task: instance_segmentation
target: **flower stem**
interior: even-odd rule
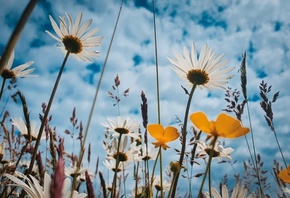
[[[155,14],[155,5],[154,0],[152,0],[153,17],[153,22],[154,28],[153,26],[154,32],[154,36],[155,52],[156,72],[156,81],[157,97],[157,107],[158,111],[157,109],[158,117],[158,124],[162,123],[161,122],[160,113],[160,96],[159,91],[160,93],[159,88],[159,79],[158,62],[158,58],[157,41],[156,25]]]
[[[250,155],[252,161],[254,166],[254,170],[256,174],[258,180],[259,188],[261,195],[262,198],[266,197],[265,196],[262,187],[260,175],[258,169],[257,157],[256,152],[254,137],[254,134],[252,126],[250,110],[249,111],[249,106],[248,101],[246,97],[245,100],[247,100],[246,104],[247,106],[248,118],[249,120],[250,130],[252,142],[253,153],[254,157],[253,157],[251,152],[250,149],[248,141],[246,136],[243,137],[245,137],[248,148]]]
[[[111,198],[115,198],[116,196],[116,192],[117,178],[119,163],[120,163],[119,156],[120,151],[119,153],[119,151],[121,142],[122,134],[120,134],[118,139],[117,152],[116,163],[114,175],[113,180],[112,189]]]
[[[149,197],[152,197],[153,193],[153,189],[152,185],[153,187],[154,175],[158,159],[160,156],[160,152],[158,152],[156,159],[155,159],[152,171],[151,179],[150,184],[150,192],[149,190],[150,194]]]
[[[38,135],[34,148],[34,150],[33,154],[31,158],[29,169],[27,174],[30,174],[32,170],[34,165],[34,160],[35,162],[37,152],[40,142],[45,125],[46,124],[49,112],[52,105],[53,100],[59,83],[67,60],[70,54],[70,53],[68,50],[67,52],[64,59],[61,67],[58,74],[54,87],[52,92],[47,106],[43,117],[42,120]]]
[[[0,94],[0,100],[1,100],[4,88],[6,82],[6,78],[3,78],[1,89]]]
[[[89,116],[87,124],[84,135],[84,138],[83,145],[85,145],[87,136],[89,129],[95,106],[97,99],[98,94],[100,89],[100,87],[105,70],[107,65],[107,61],[110,53],[110,51],[113,41],[117,27],[121,12],[124,0],[122,0],[119,11],[117,19],[113,32],[110,42],[107,54],[106,55],[103,67],[101,73],[100,77],[96,90],[93,101],[92,107],[91,107]],[[84,148],[81,148],[79,156],[79,159],[77,163],[77,171],[79,171],[81,165],[85,150]],[[73,178],[73,182],[72,184],[74,188],[76,184],[76,177]]]
[[[189,94],[189,98],[188,99],[186,108],[185,112],[184,121],[182,129],[182,145],[179,162],[179,163],[182,168],[182,165],[184,157],[186,145],[186,141],[187,129],[186,131],[187,126],[189,111],[193,94],[195,90],[196,86],[194,83]],[[180,171],[177,174],[175,179],[172,184],[173,185],[172,190],[172,192],[170,192],[171,196],[171,197],[175,197],[175,194],[177,187]]]
[[[159,153],[160,157],[160,179],[161,193],[161,198],[163,198],[164,197],[163,192],[163,183],[162,168],[162,148],[160,145],[159,150],[160,155]]]
[[[0,60],[0,74],[2,74],[5,64],[8,60],[18,40],[25,25],[29,17],[38,1],[39,0],[30,0],[29,4],[26,7],[17,25],[12,34],[6,47]]]
[[[205,171],[203,179],[199,190],[198,197],[198,198],[202,197],[202,193],[203,185],[204,185],[207,174],[208,173],[210,169],[211,163],[213,156],[214,148],[216,141],[218,138],[219,137],[215,136],[211,143],[212,143],[212,146],[211,151],[209,156],[209,160],[206,167],[206,171]],[[209,182],[209,186],[210,198],[211,196],[211,191],[210,184]],[[210,178],[209,179],[210,181]]]

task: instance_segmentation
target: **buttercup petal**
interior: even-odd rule
[[[162,125],[160,124],[149,124],[147,127],[148,131],[151,136],[157,140],[159,140],[163,138],[163,133],[164,129]]]
[[[212,129],[211,131],[210,123],[206,115],[202,112],[195,112],[197,113],[193,113],[190,117],[190,119],[195,126],[202,131],[206,133],[212,134]]]
[[[244,135],[248,133],[249,132],[249,128],[245,127],[242,126],[240,121],[229,115],[223,113],[219,115],[216,121],[216,131],[218,136],[228,138],[236,138]]]
[[[164,138],[163,136],[164,142],[170,142],[178,138],[179,136],[178,130],[175,127],[169,126],[165,128],[164,133]]]

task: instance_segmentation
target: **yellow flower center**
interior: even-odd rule
[[[5,79],[16,78],[16,76],[14,72],[13,71],[6,68],[4,68],[2,73],[1,76]]]
[[[120,162],[124,162],[128,160],[128,158],[126,154],[122,152],[119,152],[119,160]],[[117,153],[112,156],[117,160],[117,155],[118,157]]]
[[[128,134],[129,132],[129,130],[125,128],[115,128],[115,130],[114,128],[115,132],[122,134]]]
[[[63,37],[62,41],[65,47],[65,49],[71,53],[77,54],[82,52],[83,45],[82,44],[81,40],[78,38],[74,36],[70,35],[67,35]]]
[[[187,74],[187,79],[193,84],[199,85],[203,85],[207,83],[209,80],[208,74],[204,71],[200,69],[194,69],[190,70]]]

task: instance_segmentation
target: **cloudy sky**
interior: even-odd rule
[[[172,69],[167,57],[174,57],[173,50],[181,53],[184,46],[190,48],[193,41],[198,51],[207,43],[218,55],[225,54],[225,59],[229,59],[228,66],[236,66],[235,76],[227,86],[240,89],[240,85],[238,69],[243,53],[247,51],[247,69],[249,104],[257,151],[267,163],[268,170],[272,167],[273,159],[281,160],[274,138],[264,119],[264,114],[260,107],[259,85],[262,80],[273,86],[269,98],[275,93],[280,90],[278,101],[273,106],[275,127],[288,164],[290,160],[290,153],[286,145],[289,139],[290,93],[288,87],[290,83],[290,72],[289,68],[290,54],[289,48],[290,44],[290,3],[286,0],[206,0],[202,1],[186,0],[175,1],[175,0],[164,1],[156,0],[156,17],[161,106],[161,121],[163,125],[175,124],[176,116],[183,119],[187,97],[180,85],[186,86],[186,82],[179,78]],[[92,27],[99,27],[99,35],[104,37],[102,45],[95,50],[100,51],[100,56],[92,63],[76,61],[70,56],[60,83],[51,111],[53,118],[52,125],[57,127],[57,132],[61,135],[66,128],[72,130],[69,120],[72,110],[76,106],[77,117],[86,125],[96,88],[108,49],[121,1],[65,0],[52,2],[43,0],[38,3],[25,27],[15,49],[15,58],[14,66],[34,60],[35,73],[40,77],[18,80],[18,87],[24,94],[28,102],[31,118],[38,121],[38,115],[41,111],[42,101],[47,103],[59,69],[65,55],[56,46],[56,41],[47,34],[45,30],[53,31],[48,16],[50,15],[59,23],[57,16],[64,16],[66,11],[75,19],[79,12],[83,12],[83,22],[93,18]],[[103,158],[102,141],[104,137],[104,129],[100,123],[105,122],[107,117],[116,118],[118,112],[113,100],[109,98],[107,92],[111,90],[117,73],[121,80],[120,91],[130,88],[129,97],[121,99],[120,106],[121,115],[141,121],[140,110],[140,94],[143,90],[148,98],[149,110],[149,120],[152,124],[157,122],[156,86],[152,4],[149,0],[135,1],[125,1],[103,79],[89,132],[89,141],[93,144],[92,149]],[[0,22],[0,54],[2,54],[8,40],[24,8],[28,1],[10,0],[1,3]],[[221,90],[204,90],[198,89],[194,95],[190,112],[203,111],[213,120],[227,104],[224,99],[225,92]],[[242,161],[249,159],[244,137],[237,140],[225,140],[226,145],[234,148],[233,159],[238,160],[237,171],[242,165]],[[22,116],[21,107],[9,101],[6,107],[10,112],[11,116]],[[1,102],[1,112],[10,93],[6,89]],[[243,117],[244,125],[249,126],[247,114]],[[181,148],[177,141],[169,145],[175,148]],[[177,155],[172,155],[168,161],[177,160]],[[232,168],[228,167],[217,166],[223,169]],[[230,173],[228,177],[233,177],[234,173]]]

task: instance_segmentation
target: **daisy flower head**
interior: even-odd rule
[[[173,70],[177,73],[179,77],[187,81],[190,87],[197,86],[201,88],[205,88],[209,89],[218,88],[225,89],[223,85],[227,84],[229,79],[230,79],[235,75],[231,75],[228,73],[235,69],[236,67],[224,68],[228,61],[229,60],[222,60],[224,55],[219,55],[221,56],[216,57],[216,53],[213,52],[211,48],[206,45],[204,45],[197,60],[197,54],[196,49],[194,43],[192,44],[191,54],[185,46],[183,52],[184,56],[183,56],[177,52],[174,52],[176,58],[168,58],[173,66]]]
[[[35,141],[37,139],[39,131],[39,127],[36,126],[36,122],[34,120],[31,124],[30,129],[30,135],[28,129],[22,118],[21,117],[19,118],[12,118],[12,125],[16,126],[16,127],[25,138],[30,141],[30,137],[32,141]],[[43,133],[41,139],[45,139],[45,133]]]
[[[135,132],[138,128],[139,130],[139,124],[135,121],[129,119],[131,118],[128,118],[124,120],[123,119],[122,117],[118,116],[117,121],[118,122],[114,122],[112,119],[108,118],[109,123],[102,123],[103,126],[107,128],[105,129],[108,131],[114,132],[113,135],[114,136],[124,135],[129,136],[135,139],[138,139],[139,137],[140,136],[136,133]]]
[[[33,72],[35,68],[26,69],[29,67],[35,62],[31,61],[30,61],[24,64],[17,66],[12,69],[11,68],[13,64],[14,60],[14,52],[13,50],[5,66],[1,75],[4,79],[19,78],[32,77],[37,76],[29,74]]]
[[[108,157],[106,158],[109,160],[117,160],[117,159],[121,162],[128,162],[141,161],[141,159],[137,156],[139,156],[142,145],[138,145],[138,147],[136,142],[131,143],[128,147],[127,145],[128,141],[128,136],[125,136],[123,140],[120,140],[119,153],[118,150],[118,144],[119,144],[116,138],[113,139],[113,142],[111,147],[108,147],[107,152]]]
[[[231,116],[228,115],[224,113],[219,114],[216,120],[217,121],[209,121],[206,115],[202,112],[197,112],[192,114],[191,113],[190,119],[192,122],[198,129],[207,134],[216,137],[233,138],[237,138],[246,134],[251,130],[247,127],[243,127],[240,121]]]
[[[99,31],[98,27],[88,31],[88,29],[92,22],[92,19],[88,20],[87,22],[82,25],[81,24],[82,17],[82,13],[79,13],[74,23],[70,15],[67,12],[65,17],[59,17],[60,21],[60,25],[58,26],[52,16],[49,16],[52,26],[57,36],[53,35],[53,34],[46,30],[47,33],[53,38],[62,44],[57,46],[65,53],[70,52],[75,59],[85,61],[93,62],[92,58],[98,57],[99,52],[93,50],[90,48],[96,47],[100,45],[103,37],[97,36],[94,35]]]
[[[167,143],[176,140],[179,136],[178,130],[175,127],[169,126],[164,129],[164,127],[160,124],[149,124],[147,127],[147,129],[149,133],[153,138],[157,140],[157,142],[153,142],[152,144],[156,146],[154,147],[158,147],[160,146],[165,150],[170,147],[169,146],[165,144]]]
[[[113,171],[114,173],[116,170],[116,160],[108,160],[106,159],[103,163],[108,169]],[[117,172],[124,171],[129,167],[129,162],[120,162],[117,169]]]
[[[212,151],[212,145],[207,145],[205,142],[197,140],[196,142],[199,148],[199,152],[197,154],[197,158],[203,158],[203,159],[207,156],[205,155],[210,155],[212,152],[213,156],[211,157],[215,158],[219,158],[217,159],[222,160],[222,158],[225,158],[230,160],[232,159],[230,155],[234,150],[234,149],[230,147],[226,148],[225,148],[221,145],[219,141],[216,141],[214,147]]]

